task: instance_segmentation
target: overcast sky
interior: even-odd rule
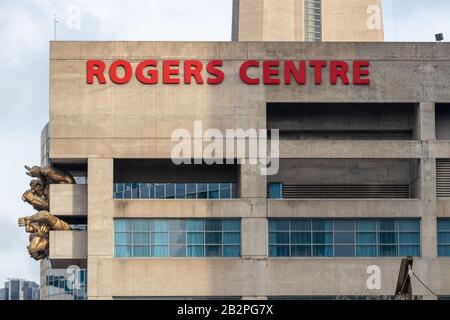
[[[0,24],[2,37],[0,52],[0,97],[2,112],[0,118],[0,149],[2,153],[0,160],[1,180],[0,189],[0,286],[8,277],[18,277],[39,281],[39,263],[29,258],[26,249],[28,237],[17,225],[17,217],[33,214],[33,210],[20,200],[21,195],[28,187],[29,179],[23,168],[23,164],[38,165],[40,157],[40,132],[48,120],[48,42],[53,36],[53,15],[56,14],[59,21],[57,35],[60,40],[231,40],[231,18],[232,0],[73,0],[69,1],[53,0],[1,0],[0,5]],[[383,5],[386,41],[434,41],[434,34],[440,32],[450,38],[450,0],[383,0]]]

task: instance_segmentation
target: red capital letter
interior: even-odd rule
[[[157,61],[153,60],[145,60],[138,64],[138,65],[136,69],[136,77],[138,81],[144,84],[157,84],[158,82],[158,70],[154,69],[149,69],[147,72],[148,77],[147,78],[144,74],[144,69],[148,67],[157,67]]]
[[[186,60],[184,63],[184,83],[187,84],[191,84],[191,77],[195,77],[194,78],[197,84],[203,84],[203,79],[201,73],[203,66],[201,62],[196,60]]]
[[[320,85],[322,82],[322,69],[327,66],[327,62],[322,60],[312,60],[314,61],[310,61],[309,65],[315,69],[315,83],[316,85]]]
[[[264,84],[269,85],[276,85],[280,84],[280,79],[278,78],[279,74],[279,70],[278,69],[279,65],[279,61],[273,60],[271,61],[264,61],[263,64],[263,80]],[[272,78],[272,76],[276,76],[276,78]],[[277,69],[272,69],[275,68]]]
[[[163,83],[166,84],[179,84],[180,82],[179,78],[172,78],[171,76],[175,75],[179,75],[179,61],[177,60],[168,60],[163,62]],[[172,67],[177,67],[173,70]]]
[[[368,68],[370,65],[369,61],[354,61],[353,64],[353,84],[358,85],[370,85],[370,79],[366,78],[362,78],[362,76],[369,76],[369,70],[367,69],[361,69],[364,68]]]
[[[299,69],[297,70],[294,63],[293,62],[288,60],[289,61],[285,61],[285,65],[284,74],[285,84],[290,85],[291,83],[291,76],[294,76],[296,83],[300,85],[304,85],[306,82],[306,65],[305,61],[300,61],[299,64]]]
[[[117,60],[112,63],[109,69],[109,74],[110,78],[114,83],[119,84],[124,84],[130,81],[133,71],[130,63],[124,60]],[[124,75],[121,79],[117,74],[117,69],[120,67],[124,69]]]
[[[221,60],[213,60],[208,63],[207,68],[207,72],[211,75],[215,77],[216,78],[208,77],[207,82],[209,84],[219,84],[223,82],[224,78],[224,72],[216,67],[222,67],[223,65],[223,61]]]
[[[336,85],[337,83],[337,77],[341,78],[342,82],[345,86],[349,84],[349,80],[347,75],[348,69],[348,63],[347,63],[343,61],[331,61],[330,64],[330,81],[332,85]]]
[[[259,62],[256,60],[249,60],[241,65],[240,70],[240,77],[243,82],[247,84],[254,85],[258,85],[260,81],[258,78],[250,78],[247,74],[247,70],[251,67],[259,67]]]
[[[93,84],[94,82],[94,76],[96,77],[100,85],[101,84],[106,84],[106,80],[104,75],[105,65],[104,61],[98,60],[88,60],[86,65],[87,69],[86,76],[87,80],[87,84]]]

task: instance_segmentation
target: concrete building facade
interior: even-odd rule
[[[389,296],[394,295],[401,257],[414,255],[414,272],[435,292],[443,296],[450,295],[449,220],[448,178],[450,101],[450,46],[446,44],[383,43],[203,42],[52,42],[50,49],[50,120],[43,142],[44,155],[53,165],[70,171],[79,183],[75,185],[51,185],[50,212],[71,223],[87,225],[87,231],[50,232],[50,261],[55,269],[75,264],[87,270],[87,295],[89,299],[160,298],[192,297],[260,299]],[[194,121],[201,121],[204,129],[280,129],[280,171],[274,176],[261,176],[259,164],[207,165],[175,165],[170,161],[173,148],[179,142],[170,140],[174,130],[182,128],[194,133]],[[162,83],[147,85],[133,77],[125,84],[110,82],[107,69],[117,60],[129,61],[134,71],[139,63],[149,59],[158,62],[157,70],[162,73],[162,62],[169,60],[197,60],[205,64],[221,59],[225,79],[216,85]],[[261,67],[247,72],[253,78],[262,77],[263,61],[326,61],[322,84],[314,82],[315,69],[308,65],[306,84],[249,85],[238,75],[243,63],[250,60],[260,61]],[[370,84],[331,84],[327,70],[332,61],[368,61]],[[87,61],[105,61],[107,84],[87,83]],[[437,298],[413,280],[414,294],[425,299]],[[379,281],[372,286],[367,279],[375,274]],[[193,135],[193,142],[202,138]]]
[[[362,41],[384,41],[384,34],[381,0],[288,0],[284,1],[272,0],[233,0],[233,40],[246,41]]]

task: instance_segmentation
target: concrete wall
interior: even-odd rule
[[[382,105],[372,104],[269,104],[267,108],[267,128],[276,128],[282,130],[293,130],[297,131],[302,130],[327,131],[331,130],[344,132],[343,137],[346,133],[357,130],[384,132],[382,131],[411,131],[411,139],[416,128],[415,117],[415,109],[419,107],[412,104],[384,104]]]
[[[416,273],[439,294],[450,294],[450,271],[447,258],[436,258],[436,216],[449,216],[450,204],[436,198],[435,158],[450,158],[450,142],[435,141],[434,102],[450,101],[450,61],[450,44],[385,43],[302,43],[242,42],[233,43],[203,42],[53,42],[51,46],[50,81],[50,156],[54,164],[87,161],[89,183],[87,188],[89,296],[93,299],[120,296],[189,296],[228,295],[258,298],[276,295],[347,294],[391,295],[401,259],[272,259],[267,256],[267,217],[416,217],[422,219],[422,257],[415,260]],[[169,159],[174,142],[170,141],[171,132],[178,128],[193,129],[193,120],[203,120],[203,129],[264,128],[266,124],[266,102],[299,102],[415,103],[419,105],[416,119],[419,130],[415,141],[321,141],[280,141],[281,158],[322,159],[408,159],[420,163],[418,171],[420,178],[416,187],[420,193],[420,199],[390,200],[266,200],[267,177],[259,175],[259,166],[246,164],[239,166],[237,176],[241,198],[229,201],[181,200],[113,200],[114,159]],[[114,259],[113,254],[113,221],[114,217],[242,217],[242,259]],[[86,85],[85,65],[87,59],[105,59],[107,63],[120,58],[131,60],[135,64],[142,59],[223,59],[226,78],[221,85],[143,85],[134,79],[127,85]],[[238,77],[239,64],[248,59],[278,59],[371,60],[371,86],[332,86],[326,81],[319,87],[310,82],[304,86],[247,86]],[[373,263],[382,268],[383,285],[381,290],[367,292],[365,269]],[[431,298],[423,288],[414,284],[415,293]],[[409,174],[410,167],[401,173]]]
[[[50,187],[50,210],[52,214],[60,217],[75,216],[86,216],[88,211],[87,206],[87,185],[75,185],[55,184],[51,184]]]
[[[114,181],[117,183],[134,182],[147,183],[169,183],[173,182],[184,183],[218,182],[229,183],[236,183],[238,178],[238,164],[230,165],[208,165],[204,164],[192,165],[187,164],[181,165],[174,165],[170,159],[149,159],[147,160],[116,160],[114,163]]]
[[[384,41],[384,29],[382,15],[378,25],[372,18],[375,13],[382,11],[382,0],[322,0],[323,23],[322,26],[322,41]]]
[[[304,41],[305,37],[304,30],[304,0],[240,0],[234,1],[233,18],[233,40],[246,41]],[[379,28],[368,27],[368,22],[373,11],[367,11],[371,5],[381,10],[381,0],[322,0],[322,41],[384,41],[384,33],[382,17]]]
[[[83,231],[51,231],[49,240],[50,242],[49,259],[56,262],[56,260],[68,260],[73,259],[78,260],[87,259],[87,232]]]
[[[282,182],[288,184],[314,184],[318,185],[337,184],[363,184],[380,183],[409,184],[417,175],[417,164],[413,161],[401,159],[280,159],[280,169],[278,174],[268,177],[268,181],[273,182]]]

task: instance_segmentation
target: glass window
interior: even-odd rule
[[[282,183],[269,183],[269,198],[272,199],[281,199],[282,197]]]
[[[238,219],[225,219],[227,220],[223,220],[223,227],[224,231],[240,231],[240,220]]]
[[[226,257],[239,257],[240,255],[240,246],[235,246],[225,245],[227,246],[223,246],[223,256]]]
[[[311,229],[311,220],[307,219],[294,219],[296,220],[291,220],[290,226],[291,224],[291,230],[306,231],[310,231]]]
[[[351,257],[355,256],[355,246],[353,245],[335,245],[334,250],[334,255],[337,257]]]
[[[187,230],[190,231],[204,231],[204,220],[196,219],[190,219],[188,220],[187,221]]]
[[[179,231],[186,231],[186,220],[184,219],[169,219],[168,227],[170,232]]]
[[[287,231],[290,229],[289,226],[289,220],[285,219],[271,219],[269,222],[269,231],[280,231],[282,230]]]
[[[450,218],[440,218],[437,220],[438,238],[438,256],[441,257],[449,257],[450,255]]]
[[[208,219],[207,221],[206,219],[205,230],[208,231],[221,231],[222,229],[222,220],[218,219]]]
[[[332,231],[333,227],[333,220],[319,219],[314,219],[312,222],[312,226],[314,231]]]
[[[235,183],[155,183],[115,183],[113,187],[115,199],[231,199],[235,197]]]
[[[269,256],[277,257],[375,257],[420,256],[420,219],[414,219],[283,219],[269,219]],[[440,232],[439,236],[441,240],[439,250],[443,253],[450,250],[444,247],[444,241],[450,240],[450,230],[448,234]]]
[[[119,258],[148,257],[239,257],[241,237],[239,219],[115,219],[114,248],[115,256]]]
[[[356,221],[356,225],[357,231],[376,231],[376,220],[366,219],[357,219]]]
[[[353,231],[354,229],[354,220],[348,220],[342,219],[340,220],[335,220],[334,223],[334,230],[337,231]]]

